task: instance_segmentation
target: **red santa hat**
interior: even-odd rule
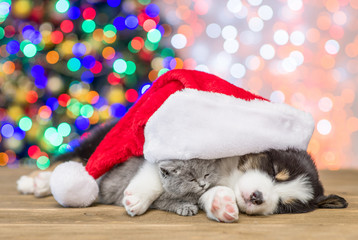
[[[134,156],[144,156],[149,162],[157,162],[162,160],[175,159],[189,160],[194,158],[205,159],[220,158],[264,151],[271,148],[284,149],[291,147],[306,149],[314,129],[314,121],[310,114],[296,109],[285,104],[273,103],[264,98],[244,90],[218,77],[208,73],[191,70],[173,70],[164,74],[155,81],[151,87],[129,110],[125,115],[104,138],[90,158],[86,166],[75,162],[67,162],[58,166],[53,173],[51,179],[51,190],[56,200],[62,205],[68,207],[87,207],[98,197],[98,187],[95,180],[107,172],[115,165],[123,162]]]

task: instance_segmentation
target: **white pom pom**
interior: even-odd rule
[[[84,167],[81,163],[75,162],[65,162],[56,167],[51,176],[50,183],[51,191],[56,201],[60,204],[65,207],[87,207],[91,205],[96,199],[98,195],[99,189],[97,184],[94,178],[88,174]]]

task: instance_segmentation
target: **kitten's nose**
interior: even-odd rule
[[[200,187],[203,188],[207,185],[206,184],[204,181],[200,181],[199,184]]]
[[[250,196],[250,202],[254,203],[252,204],[261,205],[263,202],[263,197],[262,192],[258,191],[253,192]]]

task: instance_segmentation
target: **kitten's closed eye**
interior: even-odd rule
[[[210,174],[207,174],[203,176],[205,177],[203,178],[207,178]]]
[[[192,179],[188,181],[193,182],[197,180],[195,179]]]

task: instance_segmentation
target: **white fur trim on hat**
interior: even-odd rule
[[[65,207],[86,207],[91,205],[96,199],[98,195],[99,189],[97,184],[94,178],[88,174],[84,167],[81,163],[75,162],[65,162],[56,167],[51,176],[50,183],[51,191],[56,201],[60,204]]]
[[[258,100],[247,101],[223,94],[189,89],[185,89],[171,95],[151,117],[147,122],[144,132],[145,137],[144,150],[144,156],[148,161],[155,162],[162,160],[175,159],[189,160],[194,158],[207,159],[214,159],[264,151],[271,148],[282,149],[293,147],[300,149],[306,149],[314,129],[314,122],[311,115],[287,105]]]

